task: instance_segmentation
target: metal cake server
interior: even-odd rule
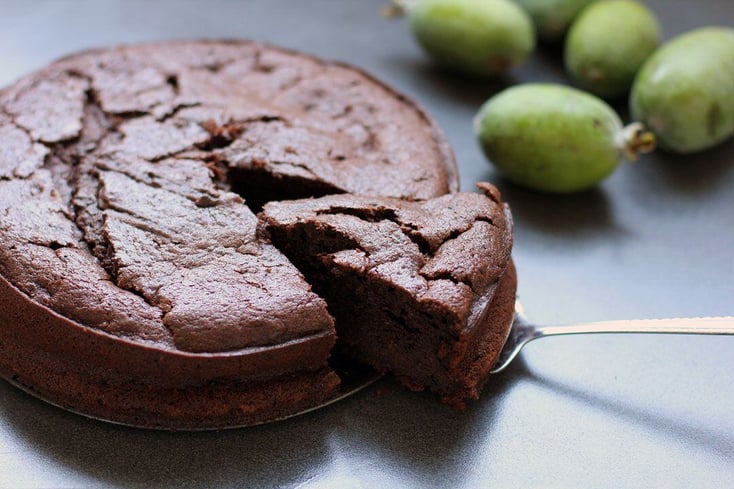
[[[655,319],[606,321],[585,323],[570,325],[534,325],[526,318],[521,304],[517,300],[515,310],[515,314],[508,338],[490,373],[494,374],[502,371],[514,360],[524,346],[531,341],[544,337],[577,334],[612,333],[681,334],[734,335],[734,316]]]

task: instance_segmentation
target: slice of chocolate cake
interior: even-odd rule
[[[512,243],[512,220],[507,206],[501,203],[498,191],[490,184],[479,184],[485,194],[457,193],[420,202],[355,195],[340,195],[267,204],[261,214],[260,231],[298,267],[328,304],[329,311],[336,319],[338,345],[382,372],[391,372],[406,385],[415,389],[428,388],[438,393],[446,402],[460,407],[466,399],[477,397],[480,388],[506,339],[513,316],[516,278],[510,255]]]

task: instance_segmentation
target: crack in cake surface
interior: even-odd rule
[[[409,267],[415,270],[416,275],[426,280],[449,280],[458,285],[465,285],[475,294],[482,294],[489,283],[495,282],[506,267],[509,256],[508,250],[484,264],[488,270],[464,269],[452,261],[452,256],[467,253],[475,256],[482,251],[476,248],[476,242],[489,243],[509,239],[505,227],[511,230],[511,222],[506,207],[493,207],[491,215],[481,208],[482,196],[470,194],[456,194],[422,202],[409,202],[373,197],[346,195],[337,195],[291,205],[287,203],[266,206],[267,221],[263,228],[269,234],[278,228],[267,228],[276,221],[287,227],[310,227],[313,231],[341,236],[341,248],[322,251],[331,254],[353,248],[370,255],[370,267],[374,269],[405,260],[408,252],[415,262]],[[383,250],[398,245],[404,252],[385,254]],[[423,288],[409,281],[410,287],[417,292]],[[464,206],[463,214],[452,210]],[[381,231],[375,235],[369,228],[377,228]],[[298,213],[289,213],[289,209],[297,209]],[[401,243],[400,236],[410,241]],[[361,236],[356,243],[352,236]]]

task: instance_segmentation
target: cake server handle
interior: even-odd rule
[[[693,334],[716,335],[734,335],[734,317],[730,316],[631,320],[619,320],[583,323],[568,325],[534,325],[527,320],[518,304],[511,329],[506,343],[490,373],[497,373],[506,368],[526,344],[539,338],[554,336],[580,334],[607,334],[612,333],[635,334]]]
[[[670,334],[690,334],[729,335],[734,334],[734,317],[730,316],[720,317],[702,317],[655,319],[625,320],[603,321],[570,325],[542,326],[536,326],[537,337],[576,334],[599,333],[640,333],[655,334],[659,333]]]

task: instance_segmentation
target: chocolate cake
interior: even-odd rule
[[[269,203],[264,208],[260,230],[301,270],[320,296],[324,297],[337,324],[341,348],[382,372],[391,372],[407,386],[419,390],[427,387],[441,395],[445,402],[459,406],[468,398],[475,398],[508,335],[508,318],[512,318],[516,285],[515,272],[511,262],[512,222],[508,206],[501,204],[497,190],[489,184],[479,184],[486,195],[471,193],[455,193],[421,202],[356,195],[337,195],[314,199]]]
[[[359,194],[391,199],[392,206],[430,206],[433,198],[472,200],[464,194],[440,197],[457,191],[456,164],[443,136],[429,117],[411,101],[355,68],[248,41],[200,41],[155,43],[91,51],[64,58],[0,91],[0,375],[54,403],[91,416],[139,426],[190,429],[252,424],[278,418],[322,402],[338,389],[339,379],[327,362],[337,338],[333,316],[339,317],[340,297],[333,305],[326,302],[331,277],[318,284],[307,281],[288,257],[259,232],[256,214],[266,202],[313,197]],[[442,336],[430,345],[448,344],[453,349],[440,357],[449,374],[430,385],[451,401],[472,395],[483,370],[477,360],[490,351],[483,336],[509,305],[510,274],[498,269],[480,279],[475,292],[446,292],[441,312],[447,319],[453,306],[454,343]],[[494,242],[471,266],[501,265],[510,248]],[[443,255],[457,229],[453,228],[439,247],[427,231],[428,254]],[[437,268],[432,282],[466,288]],[[415,298],[406,292],[391,305],[412,310]],[[345,348],[355,353],[357,338],[348,342],[345,329]],[[465,223],[481,216],[470,206]],[[467,368],[467,381],[455,378],[461,368]],[[434,266],[451,267],[449,255]]]

